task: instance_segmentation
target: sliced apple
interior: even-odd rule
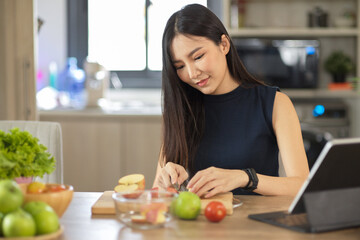
[[[151,189],[151,197],[154,198],[158,198],[159,197],[159,193],[157,192],[159,192],[159,188],[157,187],[155,187]]]
[[[131,185],[135,184],[138,185],[138,190],[144,190],[145,188],[145,176],[142,174],[131,174],[120,178],[118,181],[119,185]]]
[[[159,223],[164,223],[166,220],[165,216],[165,212],[159,211],[158,214],[156,221],[157,225]]]
[[[151,210],[146,213],[146,220],[150,223],[155,224],[157,219],[158,213],[159,211],[155,209]]]
[[[159,210],[155,209],[151,210],[146,213],[146,218],[147,222],[151,223],[152,224],[156,224],[163,223],[165,222],[165,218],[164,211]]]
[[[117,185],[114,189],[115,192],[133,192],[137,190],[139,190],[139,186],[136,184],[132,184],[130,185]]]
[[[163,212],[167,212],[168,211],[168,207],[167,204],[163,203],[159,203],[153,202],[155,203],[146,204],[142,205],[140,209],[140,211],[142,215],[146,215],[149,211],[155,210]]]
[[[131,221],[134,223],[147,223],[147,221],[146,216],[140,215],[135,215],[131,216]]]
[[[144,175],[140,174],[132,174],[123,177],[118,180],[118,184],[114,189],[115,192],[124,193],[123,196],[126,198],[135,199],[139,197],[144,189],[145,189],[145,179]]]
[[[136,184],[132,184],[130,185],[117,185],[114,189],[115,192],[119,193],[123,193],[123,196],[126,198],[131,199],[135,199],[139,197],[142,193],[144,191],[140,190],[139,191],[139,186]]]

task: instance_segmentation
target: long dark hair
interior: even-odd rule
[[[172,162],[182,165],[187,169],[192,170],[192,163],[203,132],[204,126],[203,94],[199,91],[180,80],[172,63],[171,51],[171,45],[174,38],[177,34],[191,35],[205,37],[212,41],[218,46],[221,42],[221,38],[224,34],[228,37],[230,44],[230,49],[226,57],[227,63],[231,76],[242,85],[248,87],[263,84],[248,73],[241,61],[231,40],[224,26],[217,16],[204,6],[197,4],[192,4],[186,6],[172,15],[167,22],[164,32],[162,42],[162,54],[163,59],[162,80],[163,110],[163,129],[162,150],[161,163]]]

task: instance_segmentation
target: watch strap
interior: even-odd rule
[[[258,178],[256,172],[253,168],[245,168],[247,169],[243,169],[248,176],[249,177],[249,181],[245,187],[243,189],[247,191],[255,191],[253,190],[257,189],[258,182]]]

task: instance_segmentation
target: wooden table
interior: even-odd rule
[[[134,230],[125,226],[116,220],[114,215],[91,215],[91,207],[102,193],[75,192],[74,197],[69,207],[61,219],[61,223],[64,227],[65,231],[61,239],[79,240],[86,239],[94,239],[98,240],[103,239],[109,240],[116,239],[124,239],[128,240],[137,239],[204,239],[209,240],[214,239],[218,240],[229,239],[243,240],[250,239],[280,240],[303,239],[324,239],[329,240],[360,239],[360,228],[349,229],[317,234],[300,233],[252,220],[247,217],[250,214],[282,210],[286,210],[291,202],[292,198],[288,197],[241,196],[238,197],[243,201],[243,205],[235,209],[233,215],[227,217],[219,223],[211,223],[202,215],[195,221],[176,220],[167,224],[165,228],[150,230]]]

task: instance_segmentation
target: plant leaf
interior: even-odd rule
[[[34,177],[38,176],[42,178],[45,173],[49,174],[55,170],[55,159],[47,152],[47,148],[42,144],[40,144],[38,139],[26,131],[21,131],[17,128],[12,128],[8,134],[0,130],[0,179],[12,179],[18,177]]]

